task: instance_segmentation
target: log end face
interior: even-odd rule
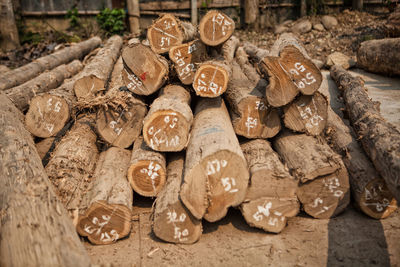
[[[129,208],[123,205],[110,205],[103,201],[98,201],[93,203],[83,216],[80,216],[76,227],[79,234],[88,238],[91,243],[101,245],[109,244],[113,243],[129,234],[131,229],[131,212]]]
[[[141,160],[131,165],[128,170],[128,179],[134,191],[143,196],[148,197],[155,197],[162,189],[166,181],[166,171],[164,167],[158,162],[150,160]]]
[[[193,83],[193,87],[197,96],[206,97],[213,98],[222,95],[226,90],[228,85],[229,77],[228,71],[224,68],[215,64],[209,63],[203,63],[196,72],[194,78]]]
[[[99,78],[94,75],[90,75],[81,78],[76,81],[74,85],[74,92],[78,99],[78,101],[90,101],[92,97],[93,98],[95,97],[96,93],[105,89],[105,84],[103,80]]]
[[[201,20],[199,26],[199,32],[201,40],[207,45],[211,46],[215,46],[219,45],[223,43],[229,39],[233,33],[235,28],[235,22],[228,16],[223,13],[216,10],[210,10]]]

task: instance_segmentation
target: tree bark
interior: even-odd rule
[[[229,39],[233,33],[235,28],[235,23],[230,17],[219,11],[215,10],[210,10],[204,15],[199,24],[199,30],[200,38],[202,42],[209,46],[217,46],[223,43]]]
[[[166,159],[164,154],[159,152],[154,151],[145,144],[142,137],[138,137],[134,143],[130,164],[127,177],[134,191],[142,196],[151,197],[157,196],[164,186],[166,181]]]
[[[130,32],[134,34],[135,35],[139,35],[140,33],[140,17],[139,0],[127,0],[128,17],[129,25]]]
[[[68,133],[63,137],[57,145],[45,169],[49,177],[55,188],[57,195],[68,211],[76,226],[78,215],[88,207],[84,200],[88,187],[93,179],[93,174],[98,157],[98,150],[96,144],[97,135],[92,130],[94,122],[94,115],[89,115],[78,120]]]
[[[249,175],[246,162],[231,123],[228,112],[222,99],[220,98],[212,99],[200,99],[196,107],[195,117],[189,142],[186,153],[185,172],[184,182],[181,189],[180,196],[182,201],[196,219],[204,218],[210,222],[214,222],[224,217],[229,207],[240,205],[245,196],[248,183]]]
[[[90,39],[72,46],[65,48],[50,55],[42,57],[28,64],[21,67],[8,72],[5,74],[0,75],[0,90],[5,90],[9,88],[17,86],[39,75],[43,71],[52,69],[60,65],[65,64],[75,59],[80,59],[102,43],[100,37],[95,37]]]
[[[15,20],[14,11],[13,7],[12,0],[0,0],[0,25],[3,25],[0,29],[0,48],[6,51],[13,50],[19,48],[20,44],[18,32]]]
[[[6,94],[21,111],[26,111],[29,107],[30,102],[33,97],[37,94],[44,93],[61,85],[65,79],[69,78],[81,71],[83,67],[80,61],[77,60],[72,62],[67,65],[61,65],[52,70],[48,72],[43,73],[37,77],[25,83],[13,88],[7,89],[5,92]],[[42,109],[47,106],[41,106]],[[33,108],[38,109],[38,107],[36,106]]]
[[[270,55],[270,53],[268,50],[260,48],[251,43],[246,41],[246,42],[243,43],[243,47],[245,51],[249,56],[252,59],[257,63],[261,62],[264,58]]]
[[[201,221],[193,217],[189,210],[188,211],[179,198],[179,194],[183,178],[184,158],[184,153],[178,153],[176,154],[171,154],[171,156],[168,160],[167,173],[167,182],[162,190],[157,197],[153,214],[153,221],[152,228],[155,235],[162,240],[173,243],[177,243],[190,244],[194,243],[200,239],[202,232],[202,226]]]
[[[184,149],[188,142],[190,129],[193,121],[193,115],[190,106],[191,97],[189,92],[183,87],[176,85],[168,85],[162,89],[159,97],[152,102],[149,112],[143,121],[143,136],[146,144],[154,150],[158,151],[169,152],[180,151]]]
[[[88,208],[83,215],[79,216],[78,223],[76,227],[78,233],[83,236],[87,236],[90,242],[94,244],[110,244],[128,235],[131,229],[131,216],[133,197],[133,192],[126,178],[127,170],[129,166],[130,156],[130,151],[115,147],[111,147],[106,151],[102,152],[99,157],[94,175],[93,185],[88,194]]]
[[[123,49],[122,56],[124,65],[124,69],[122,72],[124,82],[128,89],[132,92],[139,95],[149,95],[157,91],[165,83],[168,78],[169,70],[169,66],[166,59],[156,54],[148,47],[139,43],[132,43]]]
[[[95,97],[97,92],[104,91],[106,87],[109,77],[112,71],[114,65],[120,55],[120,51],[122,47],[122,39],[119,35],[114,35],[108,39],[104,46],[96,55],[85,67],[83,71],[79,74],[79,78],[75,81],[74,88],[75,95],[77,96],[78,101],[88,102]]]
[[[23,124],[16,116],[19,112],[5,95],[0,91],[0,144],[2,151],[0,155],[0,208],[2,212],[0,224],[1,233],[0,252],[0,266],[90,266],[90,259],[80,241],[70,220],[67,215],[66,211],[58,201],[46,174],[43,169],[41,161],[37,153],[31,136],[24,128]]]
[[[153,51],[158,54],[167,53],[173,47],[192,40],[196,37],[197,33],[196,27],[190,23],[181,21],[171,14],[164,14],[155,21],[152,24],[147,30],[147,39],[149,40],[150,46]]]
[[[400,202],[400,132],[391,124],[386,121],[381,115],[375,103],[370,100],[362,82],[358,79],[353,77],[346,71],[342,68],[334,65],[331,69],[331,76],[335,81],[337,85],[343,92],[343,97],[345,101],[348,114],[354,128],[361,141],[363,148],[386,183],[396,200]]]
[[[298,186],[298,180],[291,176],[288,170],[280,160],[278,154],[272,150],[269,142],[261,139],[256,139],[240,144],[249,167],[250,173],[250,181],[245,200],[240,207],[242,213],[247,223],[251,226],[263,229],[268,232],[280,233],[286,225],[288,217],[296,216],[299,211],[299,205],[296,194]]]
[[[388,39],[374,40],[366,41],[362,43],[357,52],[357,64],[368,71],[376,73],[381,73],[385,75],[400,75],[400,53],[397,52],[400,51],[400,38],[386,38]]]

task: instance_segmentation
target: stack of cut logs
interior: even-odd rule
[[[123,40],[116,35],[107,40],[104,45],[87,56],[83,70],[80,61],[60,66],[16,87],[0,82],[7,95],[25,115],[25,126],[39,141],[36,145],[48,176],[59,198],[71,216],[79,234],[95,244],[109,244],[130,234],[133,191],[145,197],[156,197],[153,213],[153,231],[160,239],[175,243],[192,243],[198,241],[202,232],[202,219],[215,222],[223,218],[230,207],[238,207],[249,225],[277,234],[283,230],[289,217],[296,216],[301,208],[313,218],[329,218],[342,212],[350,202],[350,188],[356,205],[366,214],[375,219],[385,218],[395,210],[397,205],[392,193],[400,190],[389,188],[359,144],[352,129],[331,108],[328,100],[329,94],[320,88],[323,79],[321,73],[296,39],[291,34],[283,34],[268,52],[248,43],[242,43],[233,35],[235,22],[223,13],[212,10],[201,19],[198,30],[192,25],[166,13],[154,22],[147,31],[147,40],[132,39],[122,50]],[[90,47],[82,47],[86,54],[100,43],[95,37],[87,42]]]

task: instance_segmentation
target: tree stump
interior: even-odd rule
[[[204,15],[199,24],[199,30],[200,38],[202,42],[209,46],[217,46],[223,43],[230,38],[234,31],[235,27],[235,22],[229,17],[223,13],[219,11],[215,10],[210,10]]]
[[[139,194],[146,197],[153,197],[157,196],[164,186],[166,181],[166,162],[165,155],[162,153],[154,151],[145,144],[142,137],[135,140],[132,152],[130,164],[127,177],[134,191]]]
[[[159,97],[155,99],[150,108],[149,112],[143,121],[143,136],[146,144],[154,150],[166,152],[180,151],[184,149],[188,142],[190,129],[193,121],[193,115],[190,106],[191,97],[189,92],[181,86],[175,85],[168,85],[162,89]]]
[[[157,197],[153,214],[153,221],[152,228],[155,235],[159,238],[167,242],[189,244],[194,243],[199,240],[202,233],[202,226],[201,221],[193,217],[180,200],[179,194],[183,178],[184,156],[181,152],[176,154],[171,154],[171,158],[168,159],[167,174],[167,182],[162,190]]]
[[[196,107],[195,117],[189,142],[186,153],[185,172],[184,182],[181,189],[180,196],[182,201],[196,219],[204,218],[210,222],[214,222],[224,217],[229,207],[240,205],[245,196],[248,183],[249,175],[246,162],[231,124],[228,112],[222,99],[220,98],[212,99],[200,99]]]

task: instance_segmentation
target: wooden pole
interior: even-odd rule
[[[20,46],[19,39],[18,31],[16,26],[13,7],[12,0],[1,0],[0,3],[0,37],[1,35],[0,42],[0,48],[6,51],[16,49]]]
[[[191,0],[191,22],[193,25],[197,25],[198,23],[198,19],[197,4],[197,0]]]
[[[136,35],[139,35],[140,33],[140,19],[139,1],[137,0],[127,0],[128,16],[130,32]]]

